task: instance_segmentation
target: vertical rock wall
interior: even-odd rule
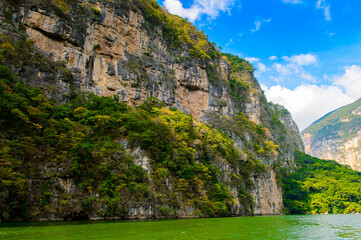
[[[246,114],[250,120],[267,128],[268,140],[276,141],[280,140],[277,128],[271,128],[271,120],[274,109],[268,105],[257,81],[251,73],[243,75],[243,79],[249,83],[250,89],[244,93],[244,100],[234,100],[231,96],[231,88],[227,81],[214,82],[207,71],[207,65],[213,64],[218,66],[221,80],[230,78],[231,68],[226,59],[222,58],[206,62],[193,59],[189,54],[189,49],[183,48],[176,50],[170,48],[162,37],[160,28],[155,28],[151,31],[145,27],[147,23],[140,9],[122,9],[115,5],[102,2],[96,4],[102,14],[95,18],[90,18],[86,26],[78,26],[53,12],[39,7],[21,7],[12,16],[15,22],[23,24],[29,37],[35,41],[35,46],[56,61],[64,62],[75,78],[72,87],[82,91],[90,91],[96,94],[105,96],[118,95],[120,100],[130,105],[141,105],[147,98],[156,97],[171,107],[175,107],[207,123],[206,113],[215,113],[221,116],[231,116],[241,113]],[[280,214],[282,207],[282,192],[276,181],[276,175],[273,169],[273,164],[277,161],[293,160],[294,147],[287,148],[281,146],[278,154],[265,159],[261,159],[263,163],[271,165],[269,172],[253,176],[254,186],[251,193],[255,201],[254,214]],[[303,147],[299,141],[298,131],[291,117],[287,116],[281,119],[284,128],[287,133],[284,142],[298,141],[295,146],[301,151]],[[131,211],[130,217],[141,216],[148,217],[153,214],[152,206],[142,206]],[[242,140],[237,136],[231,136],[241,151],[250,139]],[[72,188],[69,180],[62,179],[60,183],[65,189]],[[146,170],[147,156],[137,160]],[[183,216],[191,215],[191,210],[185,208]],[[141,150],[134,148],[134,153]],[[235,210],[235,215],[241,212]],[[283,164],[291,168],[292,165]]]

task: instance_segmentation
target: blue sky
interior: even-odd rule
[[[266,94],[268,100],[284,105],[290,111],[301,130],[330,111],[354,101],[361,97],[361,0],[355,0],[158,0],[158,2],[172,13],[187,18],[208,35],[209,39],[221,47],[223,52],[228,52],[247,59],[257,68],[256,76]]]

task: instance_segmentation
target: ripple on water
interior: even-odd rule
[[[88,222],[44,223],[32,223],[0,224],[0,239],[15,240],[38,240],[47,239],[81,240],[104,239],[108,240],[117,239],[156,239],[160,240],[165,239],[235,239],[361,239],[361,215],[308,215],[306,216],[277,216],[255,217],[216,218],[146,221],[110,221]]]

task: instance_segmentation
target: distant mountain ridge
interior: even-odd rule
[[[306,153],[319,158],[335,160],[341,164],[350,165],[352,169],[361,171],[361,98],[355,102],[335,110],[327,114],[312,124],[301,133],[305,145]]]

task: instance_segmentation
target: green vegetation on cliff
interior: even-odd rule
[[[318,120],[316,121],[302,132],[304,134],[309,133],[313,134],[316,140],[326,138],[337,138],[348,139],[357,134],[358,129],[361,124],[361,99],[359,99],[353,103],[340,108],[327,114]]]
[[[18,7],[19,3],[30,8],[38,8],[45,9],[50,12],[53,12],[67,22],[76,27],[77,34],[75,31],[73,38],[82,38],[86,33],[86,25],[90,22],[102,21],[103,12],[100,8],[107,6],[113,8],[117,14],[129,14],[129,10],[141,11],[146,21],[144,22],[143,27],[149,30],[153,34],[160,29],[161,35],[172,49],[176,51],[188,49],[191,57],[200,60],[220,59],[221,54],[214,43],[208,41],[208,37],[203,31],[199,31],[195,26],[183,18],[169,13],[164,9],[154,0],[113,0],[91,1],[80,2],[75,0],[6,0],[7,4]]]
[[[154,27],[161,27],[163,37],[167,40],[168,44],[175,49],[185,47],[189,48],[190,55],[199,59],[207,60],[220,58],[221,54],[217,49],[215,44],[208,41],[208,36],[202,31],[198,31],[196,27],[185,19],[176,15],[172,15],[162,8],[159,5],[156,0],[125,0],[129,6],[134,5],[138,6],[144,14],[147,24],[151,24]],[[118,1],[112,1],[116,4]]]
[[[229,54],[222,56],[205,35],[185,20],[167,13],[154,1],[135,0],[113,1],[83,1],[69,0],[37,1],[33,0],[15,1],[6,0],[13,3],[2,10],[4,21],[0,22],[0,162],[0,220],[47,220],[126,217],[226,216],[252,214],[254,207],[261,208],[259,203],[256,207],[249,191],[257,190],[260,179],[274,182],[269,172],[285,159],[285,152],[293,154],[293,146],[285,148],[281,144],[290,144],[285,136],[286,129],[269,106],[253,75],[253,68],[247,61]],[[102,97],[80,91],[80,89],[95,89],[92,74],[84,73],[89,77],[83,78],[78,69],[68,68],[69,60],[53,61],[51,54],[43,54],[27,36],[21,21],[20,7],[43,12],[50,16],[59,18],[59,23],[69,26],[48,32],[49,37],[66,42],[83,49],[88,24],[102,24],[105,11],[113,11],[119,17],[129,18],[130,10],[140,13],[146,19],[139,28],[147,31],[151,40],[159,39],[166,44],[169,63],[180,62],[189,68],[205,68],[210,85],[222,85],[216,95],[221,94],[226,88],[231,90],[230,102],[215,98],[214,105],[223,107],[232,103],[235,111],[228,116],[215,111],[208,115],[210,125],[203,124],[196,119],[174,108],[169,109],[157,99],[151,98],[140,106],[131,107],[119,101],[120,92],[112,97]],[[159,49],[150,45],[147,52],[118,61],[117,70],[123,69],[136,75],[135,87],[144,87],[141,83],[151,83],[144,59],[154,67],[164,68],[159,75],[160,84],[174,83],[174,70],[153,64],[151,55]],[[245,114],[246,104],[251,104],[250,93],[255,99],[260,98],[259,109],[262,124],[256,124]],[[105,46],[95,42],[91,50],[95,54]],[[67,29],[69,35],[63,36],[62,29]],[[92,71],[90,62],[85,71]],[[82,84],[90,88],[81,88]],[[231,71],[228,80],[229,67]]]
[[[48,101],[39,89],[26,87],[23,83],[17,81],[5,66],[0,66],[0,201],[1,220],[20,218],[25,219],[32,219],[38,215],[54,214],[66,218],[85,218],[91,214],[107,217],[127,215],[127,205],[156,203],[159,207],[156,211],[159,215],[176,217],[179,210],[186,205],[195,207],[197,216],[220,216],[228,214],[238,198],[246,214],[252,212],[252,198],[248,191],[251,186],[249,174],[255,171],[263,171],[267,168],[252,157],[241,161],[240,151],[233,147],[233,141],[223,133],[198,122],[190,116],[174,109],[165,108],[164,104],[155,99],[150,99],[140,107],[133,108],[119,102],[117,97],[101,97],[90,94],[81,94],[71,100],[69,104],[55,105]],[[223,172],[218,164],[229,164],[235,171]],[[255,124],[244,118],[242,122],[248,124],[262,135],[262,131]],[[148,171],[134,163],[140,160],[149,162]],[[239,195],[235,197],[228,187],[238,188]],[[75,185],[64,186],[65,182],[71,179]],[[225,183],[223,174],[227,174],[231,181]],[[143,150],[135,151],[138,147]]]
[[[348,213],[361,212],[361,173],[350,169],[349,167],[338,164],[334,161],[322,160],[300,152],[296,152],[296,161],[299,168],[294,172],[283,179],[284,197],[284,203],[286,212],[290,214],[321,213]]]

